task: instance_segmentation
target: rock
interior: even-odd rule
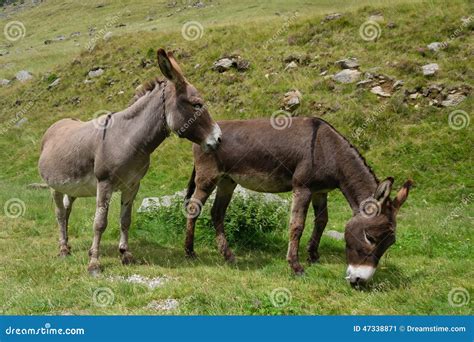
[[[55,41],[63,41],[67,38],[63,35],[60,35],[56,37],[52,40]]]
[[[433,42],[429,44],[428,43],[427,47],[430,51],[435,52],[439,51],[443,46],[443,44],[439,42]]]
[[[285,93],[283,101],[282,109],[283,109],[289,112],[293,112],[299,107],[301,103],[302,95],[300,91],[296,89]]]
[[[371,21],[377,22],[380,23],[384,22],[384,16],[380,14],[377,14],[369,16],[368,20]]]
[[[9,51],[5,50],[1,50],[0,53],[0,57],[3,56],[5,56],[9,54]]]
[[[87,79],[86,79],[82,82],[85,84],[89,84],[94,83],[94,81]]]
[[[81,32],[76,31],[78,32],[73,32],[70,34],[70,38],[74,38],[80,36],[81,34]]]
[[[423,75],[426,76],[431,76],[435,74],[439,69],[439,67],[437,63],[433,63],[429,64],[422,66]]]
[[[179,305],[179,302],[175,299],[167,299],[165,300],[153,301],[148,304],[146,308],[158,311],[168,311],[177,309]]]
[[[392,29],[396,28],[397,26],[394,22],[390,22],[387,24],[387,28]]]
[[[293,61],[288,64],[286,66],[284,70],[285,71],[292,70],[298,68],[298,66],[296,62],[294,61]]]
[[[418,93],[414,93],[409,95],[409,99],[413,99],[412,100],[416,99],[420,96],[422,95]]]
[[[33,78],[32,74],[25,70],[22,70],[18,72],[15,77],[16,77],[17,80],[21,82],[25,82]]]
[[[239,58],[235,61],[234,61],[236,69],[239,71],[244,71],[248,70],[250,66],[250,62],[247,60],[240,58]]]
[[[463,101],[466,97],[465,95],[457,93],[453,94],[449,94],[446,98],[446,100],[442,101],[441,104],[444,107],[449,107],[456,106]]]
[[[155,18],[151,16],[147,16],[145,20],[148,21],[154,21],[155,19]]]
[[[32,184],[28,184],[27,187],[29,189],[37,190],[44,189],[49,189],[49,186],[47,184],[43,183],[30,183]]]
[[[404,85],[404,81],[400,80],[396,80],[398,81],[394,81],[396,82],[394,84],[393,82],[392,89],[395,90],[403,86]]]
[[[363,79],[365,80],[362,80],[356,83],[356,86],[359,87],[364,87],[373,83],[373,80],[367,79]]]
[[[92,78],[101,76],[104,72],[105,71],[101,68],[97,68],[97,69],[90,70],[88,74],[88,76]]]
[[[0,86],[6,86],[10,84],[10,80],[6,79],[0,79]]]
[[[151,279],[147,277],[135,274],[134,274],[126,278],[121,277],[117,277],[113,278],[110,280],[115,280],[124,281],[128,283],[138,284],[146,286],[152,290],[156,288],[161,287],[170,280],[169,278],[165,277],[159,277],[151,278]]]
[[[344,233],[339,232],[334,230],[328,230],[330,231],[326,231],[324,234],[327,236],[337,240],[344,240]]]
[[[110,31],[108,32],[103,36],[103,40],[107,41],[111,39],[113,35],[114,34]]]
[[[28,120],[26,117],[21,118],[18,122],[17,121],[15,125],[16,127],[20,127],[22,126],[29,121]]]
[[[356,58],[351,58],[353,57],[345,59],[344,59],[336,61],[335,64],[339,66],[343,69],[355,69],[359,67],[359,64]]]
[[[356,82],[359,78],[361,73],[359,71],[351,69],[344,69],[338,73],[333,76],[334,80],[340,83],[352,83]]]
[[[370,89],[371,93],[375,94],[382,97],[389,97],[392,95],[389,93],[385,92],[381,86],[376,86]]]
[[[60,83],[61,79],[62,78],[57,78],[57,79],[52,82],[52,83],[48,85],[48,89],[52,88],[56,86]]]
[[[226,71],[230,69],[232,67],[233,63],[233,62],[231,59],[227,58],[223,58],[213,63],[213,69],[221,73]]]
[[[330,21],[341,18],[342,16],[342,14],[340,13],[334,13],[326,15],[323,21],[328,22],[326,21]]]

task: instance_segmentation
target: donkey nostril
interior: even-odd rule
[[[360,277],[356,277],[356,281],[354,282],[359,283],[360,281]]]
[[[218,143],[221,143],[222,141],[221,137],[218,137],[217,140]]]

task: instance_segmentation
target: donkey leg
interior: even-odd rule
[[[189,201],[186,205],[187,223],[186,231],[185,250],[186,256],[190,258],[195,258],[196,256],[194,249],[194,238],[195,224],[200,214],[202,208],[215,187],[214,185],[204,188],[198,185],[194,193]]]
[[[287,260],[290,266],[296,275],[301,275],[304,273],[304,269],[299,262],[298,257],[299,242],[304,229],[306,216],[311,198],[311,191],[307,188],[303,187],[293,188],[293,196],[291,217],[289,238],[290,238],[287,256]]]
[[[232,252],[228,246],[227,240],[225,236],[224,225],[224,221],[225,213],[230,202],[235,188],[236,187],[236,183],[229,179],[222,179],[217,188],[216,198],[215,198],[213,206],[211,210],[211,215],[214,226],[216,230],[216,240],[218,248],[220,252],[224,257],[226,261],[230,262],[234,262],[235,258]]]
[[[72,206],[76,198],[68,195],[64,195],[63,202],[64,206],[66,210],[66,240],[68,251],[70,254],[71,247],[68,242],[68,236],[69,218],[72,210]]]
[[[99,250],[100,242],[102,234],[105,230],[107,225],[107,218],[110,200],[112,195],[112,187],[110,183],[106,181],[102,181],[97,183],[97,188],[96,211],[94,221],[94,233],[93,242],[91,247],[89,251],[89,255],[90,259],[88,269],[89,273],[94,276],[100,274],[99,254]]]
[[[119,250],[121,254],[122,263],[125,265],[131,264],[133,260],[132,254],[129,252],[128,237],[128,231],[131,224],[131,215],[133,204],[135,198],[139,188],[139,184],[134,188],[121,193],[121,208],[120,225],[121,231],[120,235]]]
[[[312,196],[312,204],[314,211],[315,218],[314,221],[314,226],[311,238],[308,245],[308,254],[309,252],[308,260],[310,263],[314,263],[318,261],[319,257],[318,249],[320,242],[321,237],[326,226],[328,221],[327,200],[327,193],[314,193]]]
[[[56,217],[59,227],[59,256],[64,257],[70,254],[70,250],[68,245],[67,222],[67,211],[65,207],[63,202],[64,194],[54,190],[52,192],[53,199],[55,203],[55,211]]]

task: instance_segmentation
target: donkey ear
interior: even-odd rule
[[[393,206],[397,211],[401,207],[408,197],[409,191],[413,184],[413,181],[409,179],[409,180],[406,181],[402,187],[398,192],[393,202]]]
[[[171,52],[167,53],[166,54],[165,50],[160,48],[157,52],[158,64],[162,73],[167,79],[176,84],[182,84],[185,80],[180,68],[179,67]]]
[[[389,197],[392,187],[394,181],[393,177],[388,177],[383,181],[379,184],[374,194],[374,198],[380,203],[382,203]]]

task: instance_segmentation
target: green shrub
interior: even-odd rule
[[[289,204],[285,200],[275,201],[266,200],[262,194],[253,194],[246,196],[235,194],[226,213],[225,220],[225,231],[229,244],[244,249],[256,249],[269,250],[287,242],[287,234]],[[178,238],[184,242],[186,223],[186,213],[182,198],[175,196],[170,206],[163,206],[151,211],[138,214],[136,234],[141,235],[162,244],[175,243]],[[209,200],[203,208],[197,221],[195,235],[196,243],[215,246],[215,230],[212,223],[211,210],[213,200]],[[160,227],[159,231],[154,227]]]

